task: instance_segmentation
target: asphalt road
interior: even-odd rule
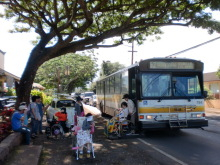
[[[208,109],[206,112],[207,117],[209,120],[209,126],[202,129],[183,129],[178,132],[161,131],[153,132],[147,132],[143,135],[135,140],[140,142],[139,149],[148,151],[148,154],[161,164],[178,164],[187,165],[185,164],[194,165],[220,165],[220,109]]]
[[[169,132],[165,131],[155,132],[148,132],[142,137],[137,140],[141,140],[144,145],[149,146],[155,150],[169,159],[171,159],[177,164],[201,165],[219,165],[220,163],[220,117],[219,113],[215,113],[209,112],[207,116],[209,120],[209,127],[205,127],[204,130],[200,129],[183,129],[178,133]],[[160,158],[153,153],[152,155],[156,160]],[[160,162],[166,164],[171,164],[168,162]]]

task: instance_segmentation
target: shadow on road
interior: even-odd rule
[[[140,149],[140,146],[143,145],[140,141],[138,141],[136,137],[131,137],[123,139],[111,140],[107,139],[103,133],[104,129],[103,127],[105,123],[105,119],[99,116],[95,118],[96,126],[95,132],[93,137],[94,141],[95,153],[96,159],[82,159],[77,161],[74,155],[74,151],[71,150],[72,144],[72,138],[67,138],[60,140],[49,139],[49,140],[46,139],[46,135],[42,135],[34,141],[34,144],[43,144],[43,149],[39,165],[65,165],[90,164],[111,165],[109,164],[116,165],[127,164],[131,165],[142,164],[158,165],[159,163],[152,158],[146,151]]]

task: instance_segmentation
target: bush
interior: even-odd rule
[[[48,96],[43,92],[36,90],[32,90],[31,93],[32,96],[40,96],[42,100],[42,103],[46,105],[46,104],[50,104],[52,100],[52,97],[50,96]]]
[[[6,91],[6,96],[16,96],[16,92],[15,89],[11,88],[8,88],[7,93]]]

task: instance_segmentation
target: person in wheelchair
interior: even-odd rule
[[[77,142],[79,146],[79,158],[83,158],[83,150],[84,146],[85,146],[87,150],[86,157],[89,158],[90,158],[91,154],[92,149],[93,151],[92,144],[93,142],[91,134],[93,134],[94,130],[94,124],[93,117],[91,113],[87,113],[85,117],[87,118],[83,121],[82,128],[82,129],[77,132]]]
[[[66,125],[67,118],[67,114],[66,109],[65,107],[62,107],[60,111],[55,113],[54,115],[57,121],[59,122],[63,129],[64,133],[68,133],[69,131],[69,130]]]
[[[119,113],[107,122],[104,130],[104,134],[110,139],[113,139],[124,136],[125,135],[130,134],[133,128],[131,127],[132,125],[131,121],[127,119],[129,112],[128,108],[128,104],[126,102],[122,102],[121,104],[121,108],[119,109]]]
[[[119,114],[116,116],[119,117],[119,121],[122,122],[123,120],[127,120],[128,115],[129,113],[128,108],[128,104],[126,102],[122,102],[121,104],[121,108],[119,110]]]

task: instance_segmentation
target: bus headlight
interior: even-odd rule
[[[153,116],[149,115],[148,116],[147,114],[146,119],[151,120],[153,119]]]
[[[205,114],[203,113],[201,114],[191,114],[191,117],[194,118],[200,118],[205,117]]]
[[[203,117],[202,114],[197,114],[196,117],[199,118]]]

